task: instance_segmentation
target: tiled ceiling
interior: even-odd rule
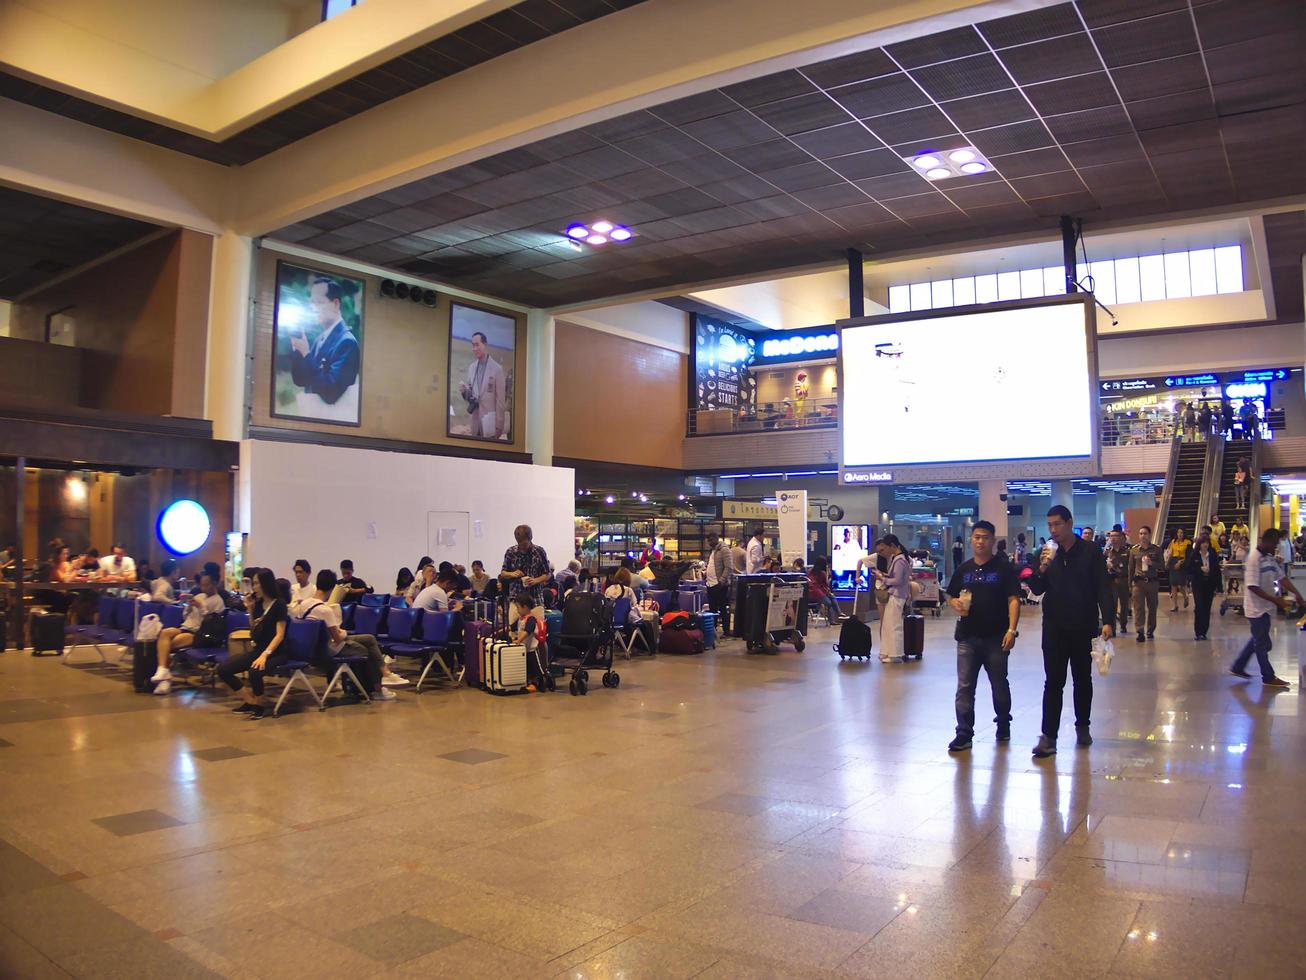
[[[95,259],[157,230],[154,225],[6,188],[0,186],[0,298],[11,299],[70,269]]]
[[[108,130],[220,163],[242,165],[387,101],[508,52],[646,0],[525,0],[515,5],[397,57],[284,110],[219,143],[78,98],[0,71],[0,95]]]
[[[340,208],[278,231],[274,237],[537,305],[550,306],[838,258],[848,246],[883,255],[1003,233],[1053,228],[1062,212],[1097,220],[1269,199],[1306,191],[1302,4],[1297,0],[1076,0],[771,75],[630,114],[486,159]],[[990,157],[998,172],[930,184],[900,158],[926,148],[945,150],[970,143]],[[635,240],[577,253],[559,238],[567,222],[601,217],[634,226]]]
[[[1304,310],[1303,281],[1303,254],[1306,249],[1306,213],[1297,211],[1266,215],[1264,219],[1268,259],[1276,310],[1276,318],[1280,321],[1302,321]]]

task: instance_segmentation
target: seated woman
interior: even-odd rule
[[[824,558],[816,558],[813,567],[808,573],[808,591],[811,601],[826,610],[830,623],[839,623],[843,617],[837,601],[833,595],[828,572],[828,561]]]
[[[415,576],[409,568],[405,566],[400,569],[397,575],[395,589],[392,595],[405,599],[411,606],[411,601],[408,597],[408,593],[415,580]]]
[[[206,616],[223,613],[227,606],[218,591],[216,579],[207,569],[200,576],[198,594],[188,597],[186,613],[180,628],[165,628],[160,633],[157,642],[157,670],[151,679],[155,684],[153,693],[162,696],[169,693],[171,680],[170,659],[172,652],[192,646]]]
[[[474,560],[471,565],[471,573],[469,577],[473,594],[478,596],[484,594],[492,579],[486,572],[482,560]]]
[[[265,717],[267,709],[263,702],[265,673],[285,662],[284,644],[288,615],[287,603],[272,572],[261,568],[253,583],[253,593],[246,602],[251,616],[251,649],[248,653],[232,656],[218,670],[218,677],[243,701],[232,712],[245,713],[255,720]],[[245,686],[237,675],[247,672],[249,684]]]
[[[623,628],[628,632],[638,629],[643,633],[647,649],[651,651],[656,649],[652,624],[645,623],[638,606],[638,600],[634,591],[631,587],[631,575],[628,568],[622,566],[616,570],[611,583],[603,594],[616,602],[624,598],[629,600],[630,605],[626,623]]]

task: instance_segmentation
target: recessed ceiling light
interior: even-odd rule
[[[919,168],[923,170],[939,167],[942,161],[937,155],[931,154],[923,154],[914,158],[914,164]]]
[[[566,230],[567,236],[574,239],[583,239],[589,236],[590,232],[589,228],[582,224],[576,223],[569,226]]]
[[[613,228],[609,236],[611,240],[621,242],[629,240],[632,236],[630,229],[620,226]]]
[[[592,223],[591,227],[594,232],[607,235],[606,234],[613,230],[614,226],[610,221],[603,220]]]
[[[940,180],[952,176],[952,172],[946,168],[941,167],[937,167],[927,171],[925,175],[929,180]]]
[[[987,172],[988,168],[984,163],[977,161],[964,163],[960,168],[964,174],[971,175]]]
[[[973,150],[967,149],[961,149],[950,152],[949,158],[952,162],[960,165],[975,160],[976,154]]]
[[[592,234],[585,240],[590,244],[596,246],[606,244],[608,239],[605,235],[599,234]]]

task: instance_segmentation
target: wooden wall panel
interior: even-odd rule
[[[251,421],[252,425],[355,437],[364,437],[517,452],[525,451],[526,317],[508,310],[495,310],[517,320],[517,331],[512,444],[447,437],[446,433],[448,352],[451,298],[437,289],[439,297],[436,308],[379,295],[381,278],[261,249],[256,263],[257,277],[253,355],[254,369]],[[318,269],[365,280],[361,424],[357,427],[273,417],[271,410],[273,321],[275,302],[276,266],[279,259],[302,268]]]
[[[686,432],[689,356],[559,320],[556,331],[555,382],[555,456],[566,459],[594,460],[679,469],[683,466],[683,445]]]

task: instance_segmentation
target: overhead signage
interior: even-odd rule
[[[831,330],[818,333],[788,333],[782,336],[764,339],[760,342],[758,361],[766,361],[793,358],[802,355],[833,355],[839,348],[839,335]]]
[[[752,501],[722,500],[722,518],[728,520],[775,520],[777,516],[777,505]]]
[[[1131,392],[1152,390],[1159,387],[1155,379],[1141,378],[1143,379],[1130,379],[1106,381],[1101,382],[1101,389],[1105,392]]]
[[[1248,383],[1282,381],[1289,377],[1291,369],[1284,367],[1277,368],[1255,369],[1221,374],[1209,373],[1180,376],[1171,376],[1164,379],[1165,386],[1170,388],[1189,387],[1204,387],[1215,386],[1225,383],[1235,383],[1244,382]]]
[[[893,473],[889,471],[844,471],[842,481],[846,484],[869,483],[893,483]]]
[[[1217,375],[1208,373],[1183,376],[1173,376],[1165,378],[1164,383],[1166,387],[1202,387],[1219,385],[1220,380]]]
[[[1289,375],[1289,369],[1285,368],[1278,368],[1249,371],[1244,371],[1241,379],[1245,382],[1265,382],[1286,380]]]

